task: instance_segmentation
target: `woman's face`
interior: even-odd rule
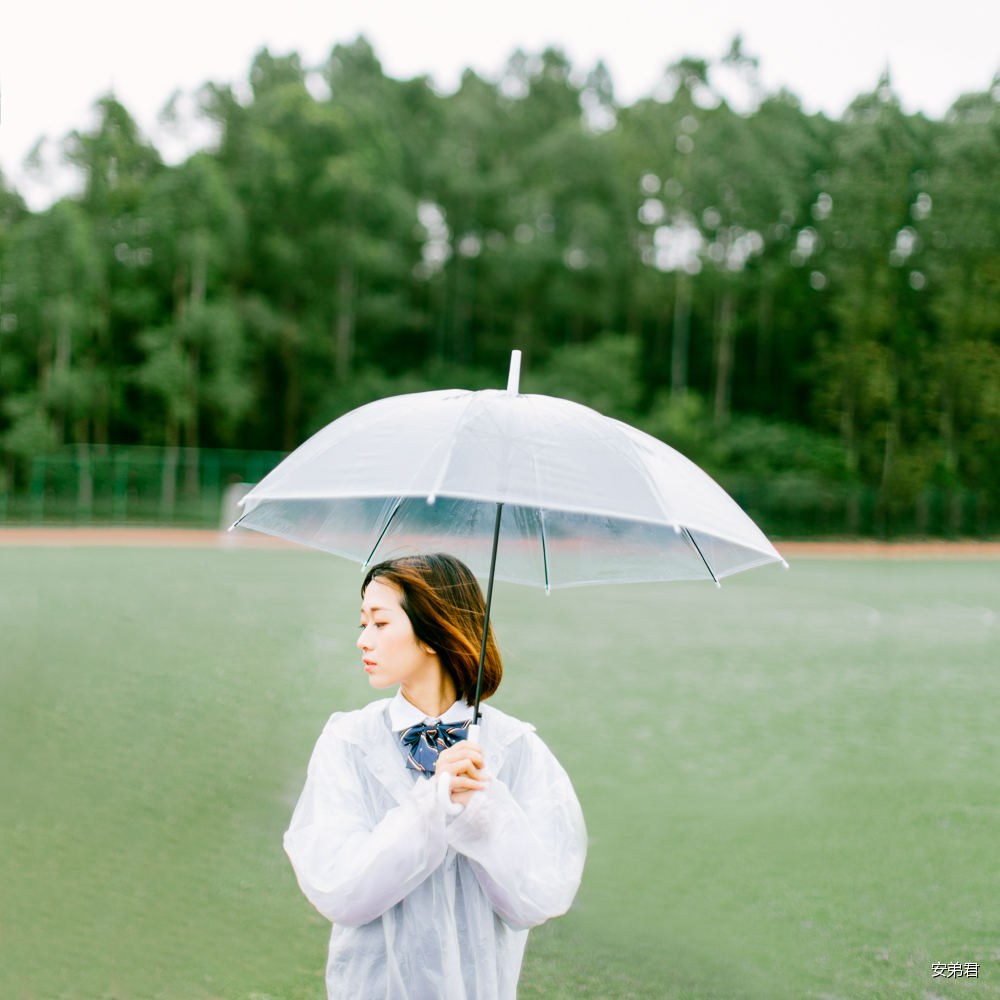
[[[370,582],[365,592],[361,612],[361,634],[356,642],[363,654],[364,667],[372,687],[380,689],[399,684],[413,685],[419,683],[429,671],[440,671],[440,664],[434,651],[417,639],[408,616],[400,605],[400,591],[376,578]]]

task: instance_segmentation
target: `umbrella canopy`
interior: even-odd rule
[[[344,415],[310,438],[243,498],[244,513],[238,524],[364,562],[446,549],[488,580],[471,739],[478,740],[480,694],[494,578],[553,588],[593,583],[713,578],[772,562],[784,560],[747,515],[712,479],[674,449],[634,428],[568,400],[518,393],[520,351],[513,351],[507,391],[443,390],[382,399]]]
[[[783,559],[760,530],[719,485],[676,450],[637,429],[566,399],[518,393],[515,365],[508,390],[442,390],[381,399],[344,415],[310,438],[246,495],[240,524],[368,564],[395,556],[445,550],[464,560],[480,576],[490,571],[498,506],[503,505],[495,563],[495,578],[549,588],[607,582],[712,579]]]

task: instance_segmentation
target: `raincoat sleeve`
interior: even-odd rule
[[[520,737],[520,757],[516,769],[500,769],[509,783],[495,777],[485,790],[473,795],[467,807],[447,828],[448,844],[471,861],[481,887],[495,911],[513,928],[529,928],[568,911],[580,883],[586,852],[586,832],[582,811],[568,776],[542,741],[532,732]]]
[[[352,746],[326,729],[320,737],[309,764],[307,781],[283,841],[303,893],[325,917],[340,924],[359,925],[369,922],[400,901],[442,863],[447,850],[444,809],[437,799],[433,781],[419,780],[401,804],[389,810],[379,822],[372,823]]]

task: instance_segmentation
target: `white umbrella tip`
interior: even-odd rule
[[[519,394],[519,382],[522,351],[514,349],[511,353],[511,357],[507,388],[507,393],[512,394]]]
[[[789,563],[786,560],[782,559],[781,564],[782,568],[786,570],[790,569]]]
[[[721,589],[721,582],[717,580],[715,580],[715,585],[717,589]]]
[[[428,506],[433,506],[436,501],[436,494],[429,494],[427,498],[426,502]]]

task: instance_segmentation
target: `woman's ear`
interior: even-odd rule
[[[433,656],[437,655],[435,650],[425,643],[421,642],[420,644],[422,649],[426,655]]]

